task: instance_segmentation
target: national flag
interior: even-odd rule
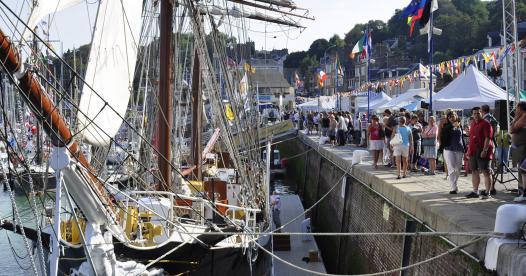
[[[428,67],[426,66],[421,65],[423,64],[419,64],[419,77],[428,77],[430,73]]]
[[[244,68],[246,72],[254,74],[256,71],[256,69],[249,64],[247,63],[245,63],[244,66]]]
[[[324,71],[319,68],[318,67],[316,77],[320,88],[324,86],[324,83],[327,79],[327,75]]]
[[[420,22],[421,26],[427,26],[429,22],[431,15],[431,13],[436,12],[434,11],[438,10],[438,0],[427,0],[424,9],[424,11],[420,19]],[[430,27],[426,28],[429,29],[429,28]]]
[[[490,56],[490,60],[493,62],[493,66],[496,71],[497,69],[497,60],[495,52],[491,52]]]
[[[327,80],[327,74],[322,70],[320,70],[319,73],[319,77],[320,81],[322,81],[323,82]]]
[[[243,99],[247,94],[248,88],[248,78],[246,72],[245,73],[239,84],[239,91]]]
[[[234,113],[230,104],[226,104],[225,107],[225,114],[227,118],[229,121],[233,121],[235,118],[235,117]]]
[[[365,30],[364,34],[358,41],[354,47],[351,53],[351,58],[354,58],[357,53],[360,53],[362,59],[367,57],[371,55],[372,51],[372,41],[371,30],[370,32],[368,28]]]
[[[295,80],[296,88],[299,88],[301,85],[301,81],[297,72],[295,72],[294,78]]]
[[[343,68],[342,68],[340,63],[338,62],[337,72],[338,76],[342,77],[342,78],[344,77],[344,73]]]
[[[429,21],[430,21],[431,13],[435,12],[438,8],[438,0],[428,0],[428,2],[425,7],[424,12],[421,19],[420,20],[421,25],[426,25],[422,28],[421,32],[429,34],[428,35],[428,53],[430,53],[431,49],[431,41],[433,33],[431,29],[431,25]]]
[[[483,60],[484,58],[485,63],[489,63],[491,59],[491,56],[487,54],[484,52],[482,54]]]
[[[371,36],[372,31],[367,28],[367,31],[365,40],[364,44],[365,52],[366,53],[362,52],[362,58],[369,57],[372,55],[372,34]]]
[[[505,50],[500,56],[498,61],[498,65],[502,64],[502,61],[503,63],[505,57],[509,54],[512,49],[513,47],[514,49],[514,43],[509,45],[508,45]]]
[[[366,38],[366,37],[365,33],[358,41],[353,48],[351,52],[351,59],[354,59],[355,55],[364,51],[364,42]]]
[[[408,18],[408,23],[410,26],[410,36],[412,35],[416,21],[420,20],[421,19],[425,9],[426,5],[429,0],[412,0],[408,6],[402,11],[401,17],[404,18]]]

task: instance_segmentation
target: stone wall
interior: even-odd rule
[[[332,188],[337,185],[328,196],[324,199],[312,210],[313,228],[315,232],[355,232],[360,233],[383,232],[402,232],[427,231],[426,227],[416,221],[410,216],[393,206],[381,196],[350,175],[346,175],[339,167],[345,167],[340,164],[337,166],[317,151],[304,144],[301,140],[297,139],[281,143],[280,148],[284,157],[305,153],[286,162],[287,176],[295,185],[302,199],[305,208],[309,208]],[[316,238],[326,268],[328,273],[345,274],[371,273],[394,269],[433,257],[452,248],[450,244],[438,237],[408,237],[388,235],[376,235],[372,236],[325,236]],[[484,275],[489,274],[481,265],[463,253],[458,252],[406,271],[403,275]]]

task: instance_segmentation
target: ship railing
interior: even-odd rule
[[[259,209],[244,207],[217,202],[213,203],[209,200],[204,198],[179,194],[163,191],[130,191],[129,195],[133,197],[141,197],[162,196],[170,199],[172,212],[170,212],[169,216],[163,219],[177,220],[179,222],[187,224],[207,225],[209,224],[208,219],[212,219],[210,215],[212,212],[221,217],[226,217],[226,221],[242,227],[249,231],[254,231],[257,229],[256,214],[262,211]]]

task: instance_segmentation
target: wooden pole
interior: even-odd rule
[[[158,116],[159,151],[161,156],[158,157],[158,164],[160,172],[160,177],[162,181],[158,186],[158,190],[168,191],[171,186],[171,163],[170,136],[173,123],[173,100],[171,80],[172,74],[172,51],[171,51],[173,7],[172,0],[161,0],[160,31],[160,70],[159,93],[159,98],[160,108]]]
[[[201,81],[200,62],[197,51],[195,52],[193,68],[192,85],[192,152],[193,162],[196,167],[195,174],[196,180],[202,180],[202,166],[201,168],[202,160],[202,112],[203,114],[202,105]]]

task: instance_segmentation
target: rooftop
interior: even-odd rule
[[[254,74],[250,74],[250,81],[252,86],[255,87],[257,86],[261,88],[287,88],[291,86],[283,76],[282,73],[277,70],[273,69],[267,69],[257,68]]]

